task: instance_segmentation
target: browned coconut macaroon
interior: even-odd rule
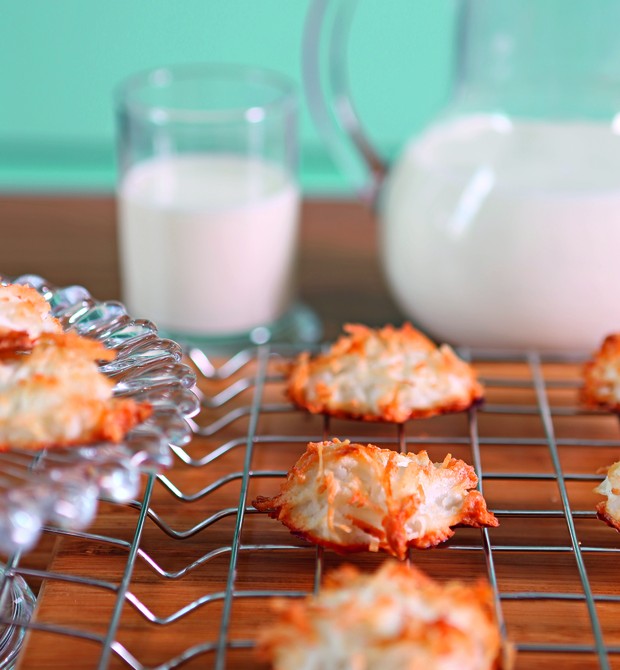
[[[601,501],[596,507],[598,517],[610,526],[620,531],[620,462],[616,462],[607,469],[606,478],[593,491],[607,497],[606,501]]]
[[[483,579],[471,585],[455,580],[440,584],[408,564],[387,560],[375,573],[362,573],[353,566],[345,565],[327,574],[320,592],[303,600],[279,599],[273,601],[272,606],[276,613],[276,620],[259,631],[256,653],[276,670],[315,670],[319,668],[339,668],[373,670],[507,670],[513,666],[513,648],[502,639],[495,611],[491,588]]]
[[[598,351],[596,351],[591,360],[585,364],[583,374],[583,386],[581,392],[581,400],[588,406],[601,408],[616,412],[620,411],[620,333],[607,335]]]
[[[17,349],[23,350],[31,348],[36,340],[44,333],[57,333],[63,331],[60,322],[52,316],[49,304],[37,290],[29,286],[16,284],[0,285],[0,352]]]
[[[585,365],[583,372],[583,385],[581,391],[581,400],[588,407],[599,408],[613,412],[620,412],[620,333],[613,333],[605,337],[600,347]],[[597,516],[610,526],[620,531],[620,462],[616,462],[606,469],[606,478],[593,491],[607,497],[596,506]]]
[[[317,544],[342,553],[367,550],[387,552],[401,559],[405,557],[408,547],[429,548],[446,540],[454,534],[452,526],[463,525],[477,527],[498,525],[497,519],[488,509],[482,494],[475,489],[477,478],[473,468],[462,461],[448,456],[440,463],[433,463],[425,452],[401,454],[394,450],[335,440],[309,444],[306,451],[289,472],[279,494],[271,498],[260,496],[253,501],[254,507],[279,520],[295,534]]]
[[[314,413],[324,413],[339,417],[375,421],[402,422],[412,419],[465,410],[483,398],[483,389],[470,365],[460,359],[448,345],[435,346],[427,337],[408,324],[398,328],[388,326],[375,330],[360,324],[349,324],[344,327],[345,333],[325,352],[313,357],[307,352],[300,354],[291,367],[288,380],[287,394],[295,404]]]
[[[49,447],[90,444],[100,441],[119,442],[129,430],[151,413],[150,405],[129,399],[113,399],[113,382],[99,370],[98,360],[113,360],[116,354],[97,341],[71,333],[45,333],[40,336],[29,352],[14,352],[0,357],[0,450],[15,448],[36,450]]]

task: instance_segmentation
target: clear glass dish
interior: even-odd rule
[[[35,274],[11,278],[0,275],[0,283],[30,284],[38,290],[51,305],[52,312],[61,322],[64,328],[97,340],[117,352],[116,359],[100,367],[115,383],[114,394],[149,402],[153,408],[152,416],[128,433],[120,444],[104,443],[36,452],[17,450],[0,453],[0,553],[9,556],[18,551],[27,551],[35,545],[44,526],[49,525],[72,531],[85,529],[94,519],[99,498],[126,503],[137,496],[142,474],[158,472],[170,465],[172,457],[171,446],[180,447],[191,441],[192,433],[188,420],[199,411],[199,401],[193,390],[196,376],[182,361],[182,349],[176,342],[160,337],[154,324],[149,321],[132,319],[120,302],[95,300],[82,286],[56,287]]]
[[[10,578],[5,577],[5,573],[0,568],[0,616],[3,622],[0,626],[0,670],[13,670],[27,630],[22,624],[28,623],[33,613],[36,601],[33,593],[23,578],[18,575],[14,575]]]

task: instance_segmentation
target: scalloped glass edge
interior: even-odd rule
[[[149,321],[130,318],[121,302],[96,300],[83,286],[57,287],[39,276],[30,274],[16,277],[0,275],[0,283],[29,284],[38,290],[50,304],[53,315],[60,320],[64,328],[95,339],[117,352],[115,360],[100,367],[115,383],[114,395],[150,402],[154,410],[149,418],[129,432],[120,444],[103,443],[33,452],[20,450],[0,453],[0,554],[10,555],[17,551],[26,552],[33,548],[45,526],[54,526],[67,531],[84,531],[95,518],[99,498],[124,503],[132,500],[139,494],[141,475],[161,472],[172,464],[172,447],[183,447],[193,438],[189,420],[200,410],[198,397],[193,391],[196,381],[194,373],[182,360],[182,349],[175,341],[159,337],[156,326]]]

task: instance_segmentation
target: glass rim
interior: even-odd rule
[[[278,109],[293,111],[297,105],[296,89],[292,79],[282,73],[266,68],[241,64],[196,62],[165,65],[140,71],[127,77],[115,87],[114,98],[117,110],[125,110],[133,114],[159,123],[175,121],[186,122],[205,122],[246,121],[255,122],[262,119],[262,116]],[[139,92],[146,90],[166,89],[176,82],[213,75],[252,83],[277,92],[273,100],[252,105],[222,107],[218,109],[194,109],[180,105],[153,104],[144,102],[139,99]],[[262,111],[264,115],[256,114],[256,110]]]

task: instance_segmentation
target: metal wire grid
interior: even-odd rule
[[[197,437],[216,438],[218,445],[201,457],[192,456],[191,447],[173,449],[179,463],[190,468],[205,469],[236,450],[242,454],[242,469],[228,473],[194,493],[184,492],[175,484],[173,474],[148,477],[142,497],[130,504],[138,514],[131,539],[94,533],[68,533],[50,528],[47,533],[115,547],[126,552],[123,571],[118,581],[100,580],[96,574],[85,575],[31,568],[22,555],[13,555],[6,564],[2,592],[6,594],[15,574],[30,580],[85,585],[112,593],[115,602],[102,632],[93,632],[77,625],[64,625],[35,618],[27,628],[60,636],[63,644],[70,645],[72,639],[87,639],[97,646],[97,658],[91,667],[107,668],[114,663],[140,670],[148,667],[120,639],[125,605],[129,604],[142,616],[144,635],[157,635],[152,626],[167,626],[183,620],[207,604],[219,603],[218,633],[188,647],[174,657],[150,666],[162,670],[197,661],[200,667],[226,668],[236,667],[233,654],[254,647],[254,636],[231,636],[236,604],[245,600],[264,600],[277,595],[294,598],[319,589],[327,557],[321,549],[310,549],[303,541],[245,542],[242,535],[249,515],[255,514],[248,495],[253,482],[267,479],[275,486],[285,469],[253,469],[253,452],[262,445],[299,443],[331,437],[342,425],[324,418],[320,434],[262,434],[258,429],[260,419],[266,415],[297,417],[301,414],[286,402],[267,402],[267,390],[282,379],[271,371],[272,360],[290,356],[292,352],[265,345],[239,353],[218,367],[199,350],[189,353],[203,380],[224,382],[224,388],[213,395],[202,395],[203,415],[218,410],[217,417],[202,422],[198,416],[193,427]],[[537,667],[557,667],[555,659],[583,659],[583,667],[612,668],[620,653],[617,634],[609,641],[599,614],[600,605],[620,603],[620,593],[602,592],[592,587],[587,568],[587,555],[599,554],[613,561],[620,548],[613,531],[596,520],[593,508],[573,509],[568,486],[574,482],[595,484],[603,478],[597,472],[572,474],[564,471],[560,451],[567,446],[601,453],[602,465],[609,465],[608,451],[620,450],[620,437],[556,436],[555,418],[565,416],[590,416],[575,403],[552,407],[548,393],[554,389],[575,390],[579,384],[578,376],[554,378],[545,375],[544,368],[547,363],[572,365],[576,360],[541,356],[536,353],[504,354],[461,352],[479,365],[514,363],[528,369],[529,375],[507,378],[482,375],[486,385],[510,393],[531,389],[536,402],[490,402],[469,412],[465,431],[452,434],[428,434],[418,427],[425,422],[396,427],[373,425],[374,434],[366,432],[367,425],[350,423],[358,434],[336,435],[356,441],[372,441],[410,452],[448,444],[469,450],[482,490],[496,482],[506,488],[532,483],[553,482],[557,487],[559,505],[501,509],[489,503],[502,524],[509,519],[525,525],[536,519],[561,520],[566,525],[568,543],[502,543],[491,530],[476,531],[479,540],[460,542],[460,530],[444,549],[423,552],[429,564],[449,563],[452,552],[483,554],[488,578],[493,588],[502,629],[514,639],[522,667],[531,667],[528,658],[544,658]],[[554,641],[553,629],[538,643],[515,638],[502,612],[512,603],[530,602],[581,603],[587,610],[591,641]],[[157,616],[137,593],[133,575],[139,561],[164,580],[179,580],[223,557],[228,564],[223,588],[202,593],[168,615]],[[504,552],[529,558],[539,554],[566,554],[575,558],[579,587],[556,591],[532,577],[529,590],[504,589],[496,564]],[[298,589],[281,584],[272,588],[245,588],[238,583],[241,555],[251,555],[254,561],[273,561],[272,552],[296,553],[314,551],[312,587]],[[209,533],[221,519],[233,520],[232,541],[192,559],[189,553],[180,569],[169,570],[141,543],[147,520],[182,547],[186,539]],[[233,480],[239,484],[237,504],[212,511],[189,528],[172,527],[151,503],[156,486],[168,492],[179,506],[204,501]],[[544,448],[552,465],[550,473],[525,469],[498,473],[484,467],[484,451],[489,447]],[[544,435],[532,437],[481,434],[481,418],[487,416],[498,418],[532,416],[541,420]],[[575,523],[586,519],[607,534],[600,544],[582,544]],[[248,424],[231,439],[228,431],[242,419]]]

